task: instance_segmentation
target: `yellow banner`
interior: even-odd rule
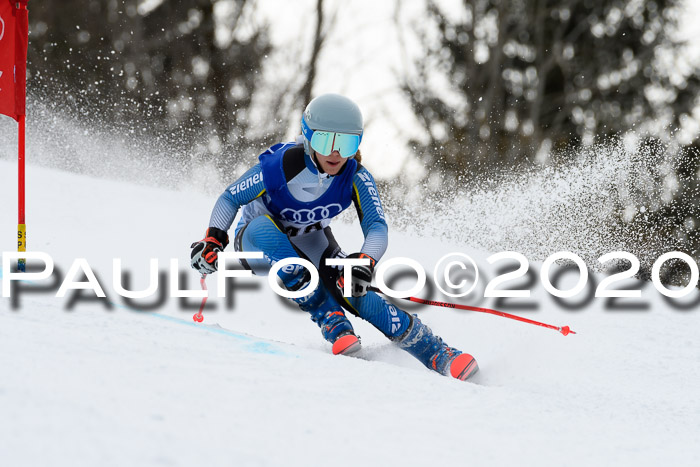
[[[18,243],[17,248],[18,246],[18,252],[25,252],[26,250],[26,225],[24,224],[18,224]]]

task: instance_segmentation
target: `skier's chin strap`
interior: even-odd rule
[[[311,161],[311,162],[316,169],[318,181],[318,186],[321,187],[322,185],[322,179],[321,175],[322,173],[327,176],[330,177],[330,175],[326,174],[323,170],[320,164],[317,160],[315,151],[311,151],[314,153],[309,157]]]
[[[318,173],[324,173],[325,175],[325,172],[321,166],[317,159],[317,155],[315,151],[313,151],[313,153],[310,157],[311,160]]]

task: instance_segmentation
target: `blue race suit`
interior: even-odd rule
[[[388,230],[382,205],[375,182],[369,171],[352,158],[347,160],[339,173],[333,176],[320,172],[301,144],[280,143],[271,147],[259,156],[260,162],[229,186],[219,197],[212,213],[209,225],[225,231],[230,228],[238,212],[242,208],[241,217],[235,229],[235,246],[237,251],[263,251],[263,259],[242,261],[247,268],[260,275],[266,275],[271,265],[285,258],[302,257],[312,262],[318,270],[322,280],[316,291],[301,299],[295,299],[302,309],[311,313],[312,319],[321,325],[319,316],[342,307],[370,323],[430,368],[443,373],[450,360],[461,352],[448,347],[417,319],[370,291],[363,297],[343,297],[334,283],[340,271],[325,265],[325,259],[346,256],[335,240],[329,227],[330,221],[354,203],[365,239],[360,251],[379,261],[385,252],[388,244]],[[278,273],[284,285],[293,290],[302,279],[298,270],[291,272],[283,268]],[[333,342],[333,336],[327,336],[324,330],[324,337]]]

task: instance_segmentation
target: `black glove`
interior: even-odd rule
[[[228,245],[229,241],[228,234],[224,231],[215,227],[209,227],[203,240],[196,242],[191,245],[192,250],[191,255],[191,266],[198,271],[204,274],[211,274],[217,271],[218,265],[218,253],[222,251]]]
[[[353,297],[360,297],[366,295],[367,291],[371,284],[374,268],[376,261],[369,255],[362,253],[354,253],[346,257],[348,258],[354,258],[369,259],[370,263],[369,265],[353,266],[351,272],[352,277],[351,292]],[[342,294],[344,287],[344,274],[341,274],[337,281],[337,285],[340,289]]]

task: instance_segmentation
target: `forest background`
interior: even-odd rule
[[[436,216],[448,216],[452,200],[520,178],[531,180],[578,164],[595,165],[608,158],[624,163],[624,178],[608,169],[604,198],[607,229],[629,250],[642,257],[642,276],[648,275],[654,254],[678,249],[700,260],[700,122],[697,34],[692,32],[698,8],[679,0],[489,0],[390,2],[308,0],[296,2],[272,0],[63,0],[59,9],[47,2],[29,2],[30,34],[28,63],[29,131],[32,115],[53,136],[43,151],[30,155],[30,160],[74,171],[120,177],[108,160],[96,165],[101,155],[74,136],[76,126],[109,133],[124,144],[140,142],[139,150],[128,149],[129,158],[147,160],[163,173],[152,180],[168,185],[182,180],[218,192],[254,163],[258,154],[271,143],[296,137],[302,109],[311,98],[323,92],[342,92],[358,102],[366,115],[365,164],[379,179],[389,209],[409,214],[431,204]],[[688,269],[681,262],[665,270],[665,281],[683,281]]]

